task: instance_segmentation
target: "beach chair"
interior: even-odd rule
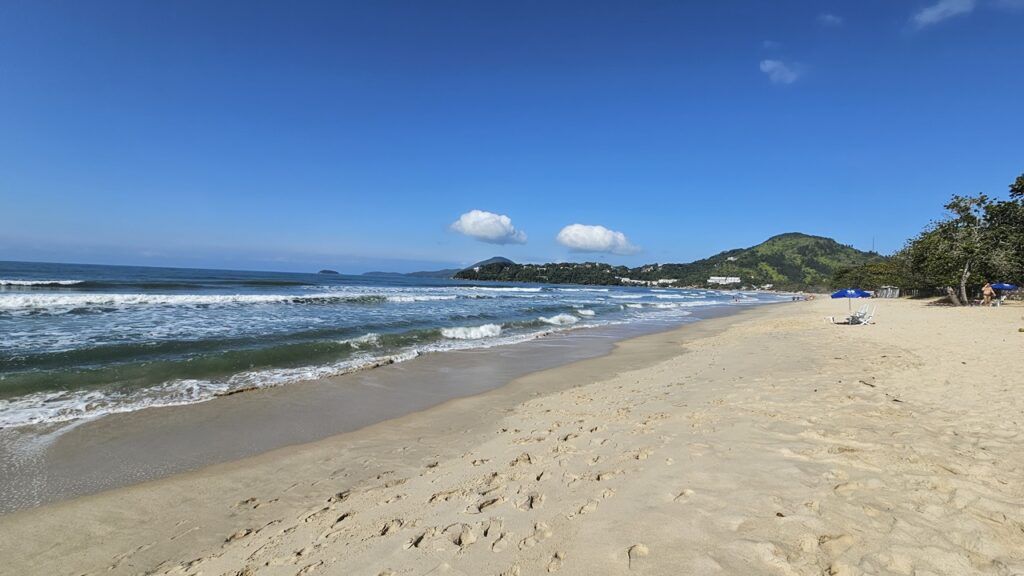
[[[871,315],[869,315],[868,304],[864,304],[855,312],[849,316],[843,321],[836,321],[835,316],[825,317],[825,320],[833,324],[849,325],[860,324],[864,323],[864,319],[866,318],[870,320]]]
[[[873,322],[874,317],[877,310],[877,306],[864,314],[860,316],[855,318],[851,316],[849,324],[862,325],[867,325]]]

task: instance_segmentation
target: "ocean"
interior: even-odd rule
[[[364,276],[14,262],[0,262],[0,429],[65,422],[152,407],[190,404],[253,388],[280,386],[405,361],[423,354],[504,345],[543,337],[555,332],[607,325],[641,323],[677,324],[687,322],[695,308],[741,306],[778,301],[788,297],[769,293],[652,288],[476,283],[395,276]]]

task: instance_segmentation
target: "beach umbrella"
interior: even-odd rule
[[[1017,286],[1013,284],[1005,283],[996,283],[991,285],[992,288],[998,290],[1013,290],[1017,288]]]
[[[851,299],[856,298],[870,298],[871,296],[870,292],[858,289],[848,288],[839,290],[831,295],[831,298],[835,299],[840,298],[844,298],[848,299],[848,309],[852,309]]]

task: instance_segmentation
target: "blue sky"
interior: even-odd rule
[[[937,216],[949,195],[983,192],[999,196],[1024,168],[1024,42],[1024,0],[922,0],[687,2],[516,1],[512,2],[51,2],[5,1],[0,13],[0,259],[306,270],[328,266],[352,273],[372,269],[409,270],[468,263],[500,253],[518,261],[595,260],[627,264],[688,261],[793,230],[824,235],[863,249],[891,252]]]

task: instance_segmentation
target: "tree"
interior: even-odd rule
[[[968,304],[968,291],[974,291],[986,281],[1011,281],[1020,283],[1024,269],[1024,174],[1010,186],[1011,200],[995,201],[982,194],[975,196],[954,196],[945,207],[948,212],[946,219],[933,223],[898,253],[894,261],[904,286],[930,289],[945,287],[955,304]]]
[[[953,216],[938,225],[938,231],[945,240],[951,256],[958,266],[962,265],[959,281],[959,297],[963,303],[967,303],[968,299],[966,286],[971,275],[979,266],[979,261],[985,256],[987,239],[984,215],[991,203],[986,195],[981,194],[976,197],[955,196],[944,206]]]
[[[1024,200],[1024,172],[1021,175],[1017,177],[1014,183],[1009,186],[1010,193],[1010,197],[1015,200]]]

